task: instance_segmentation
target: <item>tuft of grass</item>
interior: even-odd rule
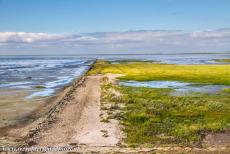
[[[44,86],[38,85],[33,88],[39,89],[43,89],[47,87]]]
[[[109,123],[110,122],[108,118],[103,118],[99,121],[106,123]]]
[[[94,68],[88,74],[104,74],[109,73],[118,74],[122,74],[126,75],[118,78],[124,80],[148,81],[155,80],[163,80],[178,81],[191,82],[207,84],[221,84],[230,85],[230,65],[222,64],[224,65],[183,65],[163,64],[159,64],[147,62],[125,63],[120,63],[112,64],[107,61],[99,61],[95,64]]]
[[[108,131],[106,130],[101,130],[102,133],[108,133]]]
[[[109,137],[108,132],[107,130],[102,130],[100,131],[104,134],[101,136],[105,137]]]

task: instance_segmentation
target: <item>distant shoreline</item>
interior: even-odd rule
[[[61,56],[90,56],[105,55],[182,55],[197,54],[230,54],[230,51],[225,51],[227,52],[199,52],[183,53],[151,53],[135,54],[103,54],[105,53],[97,54],[68,54],[64,55],[66,54],[62,54],[48,55],[50,54],[44,55],[46,54],[40,55],[25,55],[27,54],[23,55],[0,55],[1,56],[21,56],[19,57],[28,56],[37,56],[35,57],[39,56],[37,57],[42,56],[40,57],[47,56],[52,56],[50,57],[54,56],[52,57],[58,56],[56,57]]]

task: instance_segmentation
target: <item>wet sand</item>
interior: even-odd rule
[[[30,92],[30,90],[8,89],[0,89],[0,104],[1,108],[0,109],[0,129],[11,125],[16,125],[17,123],[21,123],[25,118],[27,116],[32,112],[45,103],[45,98],[34,99],[30,99],[30,100],[25,98]]]

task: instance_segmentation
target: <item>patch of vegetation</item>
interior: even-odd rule
[[[230,63],[230,59],[215,59],[215,61],[219,62]]]
[[[169,94],[174,90],[172,89],[160,89],[137,87],[132,87],[113,85],[107,82],[107,79],[103,79],[106,84],[102,85],[101,103],[107,113],[107,118],[110,119],[114,118],[119,120],[123,126],[123,130],[126,135],[125,142],[132,147],[139,146],[173,145],[190,146],[200,145],[202,140],[207,133],[225,131],[230,125],[230,100],[229,89],[225,89],[219,93],[210,95],[210,94],[199,93],[198,95],[180,96],[173,96]],[[198,86],[205,84],[223,84],[230,85],[230,65],[182,65],[160,64],[156,64],[145,62],[111,64],[110,62],[102,61],[98,61],[91,73],[102,74],[110,73],[119,74],[124,74],[124,76],[119,79],[126,80],[135,80],[139,81],[158,80],[171,80],[190,82],[196,82]],[[114,89],[120,92],[121,95],[118,97],[112,92]]]
[[[33,88],[39,89],[43,89],[47,87],[40,85],[38,85]]]
[[[100,121],[100,122],[109,123],[110,122],[108,118],[102,118]]]
[[[150,146],[160,144],[174,144],[188,146],[196,145],[201,142],[206,133],[213,132],[221,132],[230,126],[230,96],[223,93],[214,95],[209,95],[203,94],[199,96],[170,96],[169,94],[172,89],[157,89],[134,87],[130,87],[120,86],[119,89],[123,95],[122,96],[122,101],[125,105],[122,121],[127,138],[124,140],[131,146],[143,145]]]
[[[118,74],[122,74],[126,75],[118,78],[124,80],[148,81],[155,80],[163,80],[178,81],[191,82],[209,84],[219,84],[230,85],[230,65],[182,65],[164,64],[160,64],[147,62],[125,63],[112,64],[107,61],[98,60],[93,69],[88,74],[104,74],[109,73]]]
[[[102,133],[108,133],[108,131],[106,130],[101,130]]]
[[[108,132],[107,130],[102,130],[100,131],[104,134],[101,136],[105,137],[109,137]]]
[[[101,109],[102,113],[101,120],[104,121],[104,119],[111,120],[109,119],[114,119],[121,120],[122,118],[121,110],[122,112],[121,100],[122,100],[120,95],[117,94],[117,86],[112,84],[108,82],[108,78],[106,77],[104,77],[103,80],[103,84],[101,86]]]
[[[230,93],[230,88],[224,88],[222,91],[226,93]]]
[[[112,64],[108,61],[101,60],[97,60],[95,64],[94,64],[92,69],[88,72],[87,71],[87,75],[100,74],[104,68],[105,67],[110,64]]]

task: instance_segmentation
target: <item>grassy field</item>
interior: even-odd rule
[[[230,93],[230,88],[224,88],[222,91],[226,93]]]
[[[147,81],[156,80],[163,80],[192,82],[212,84],[221,84],[230,85],[230,65],[183,65],[163,64],[159,64],[147,62],[143,62],[123,63],[112,64],[106,61],[98,61],[95,65],[95,66],[93,70],[88,73],[91,74],[95,74],[100,73],[104,74],[107,73],[122,74],[126,75],[118,79],[125,80]]]
[[[119,119],[124,127],[124,131],[126,135],[125,142],[130,146],[144,146],[149,147],[157,145],[171,145],[194,146],[201,145],[202,141],[206,134],[213,132],[223,132],[230,127],[230,101],[229,88],[223,89],[220,93],[214,94],[207,94],[197,93],[196,95],[186,96],[171,96],[170,94],[173,89],[160,89],[122,86],[109,84],[105,84],[101,87],[103,92],[102,97],[103,102],[110,102],[110,106],[106,103],[104,103],[103,109],[108,111],[107,123],[108,121],[113,118]],[[139,62],[114,64],[104,61],[98,61],[93,70],[88,74],[107,73],[124,74],[123,80],[136,80],[140,81],[147,80],[174,80],[213,84],[225,84],[230,85],[230,65],[177,65],[155,64],[147,62]],[[115,90],[118,91],[123,95],[117,96],[110,92]]]
[[[125,129],[124,130],[127,135],[126,141],[130,146],[144,145],[149,146],[159,144],[174,144],[188,146],[192,146],[199,145],[206,134],[212,132],[220,132],[229,127],[230,121],[230,94],[223,93],[216,95],[207,95],[201,94],[198,96],[169,96],[170,89],[155,89],[145,88],[125,87],[123,86],[118,88],[123,95],[121,102],[125,103],[125,113],[122,121]]]

